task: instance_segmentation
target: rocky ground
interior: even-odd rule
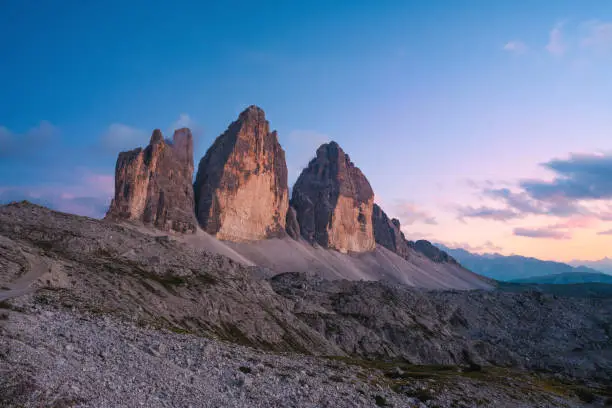
[[[550,377],[532,375],[510,370],[460,371],[456,367],[408,365],[404,363],[386,363],[346,358],[323,358],[291,353],[272,353],[198,336],[145,327],[110,316],[100,316],[41,305],[25,309],[13,306],[2,311],[0,359],[0,406],[19,407],[274,407],[564,407],[590,406],[586,401],[606,403],[587,388],[559,382]]]
[[[381,282],[328,281],[306,274],[288,273],[269,279],[255,267],[245,267],[222,256],[210,254],[169,237],[146,233],[128,226],[58,213],[26,203],[0,207],[0,406],[186,406],[341,406],[506,407],[570,407],[611,405],[612,351],[612,297],[605,295],[571,297],[509,287],[493,291],[429,291]]]

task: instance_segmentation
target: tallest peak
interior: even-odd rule
[[[245,109],[239,116],[240,119],[245,120],[252,119],[256,119],[265,120],[265,112],[259,107],[255,105],[251,105]]]

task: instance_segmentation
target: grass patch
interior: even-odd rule
[[[385,397],[380,395],[376,395],[374,398],[376,405],[381,407],[385,407],[389,406],[389,405]]]
[[[500,389],[507,389],[509,395],[515,394],[528,395],[542,394],[559,397],[570,400],[577,399],[585,403],[592,403],[601,398],[612,402],[612,388],[604,388],[589,387],[573,382],[559,380],[545,374],[500,367],[463,367],[443,365],[414,365],[401,360],[369,360],[340,356],[328,356],[329,359],[360,367],[366,370],[376,370],[381,373],[375,378],[369,380],[381,385],[387,386],[397,393],[405,394],[424,402],[434,399],[433,391],[425,389],[421,390],[410,389],[415,380],[431,380],[435,384],[452,386],[458,378],[462,378],[491,385]],[[363,376],[358,375],[359,379],[366,380]]]
[[[192,332],[186,329],[180,327],[174,326],[173,326],[168,329],[171,331],[178,334],[192,334]]]
[[[406,392],[406,394],[412,397],[416,398],[420,401],[424,403],[430,400],[434,399],[434,397],[430,390],[424,389],[418,389],[420,390],[415,390],[410,392]]]
[[[586,403],[593,403],[597,398],[597,396],[589,389],[581,387],[575,389],[575,392],[577,396],[578,396],[580,400]]]
[[[196,275],[198,280],[204,284],[209,285],[214,285],[218,283],[218,280],[215,278],[207,274],[204,274],[200,273]]]

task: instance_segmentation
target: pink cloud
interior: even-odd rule
[[[86,180],[91,183],[95,190],[106,193],[113,194],[115,186],[114,185],[114,176],[110,175],[100,174],[92,174],[88,176],[87,175]]]
[[[83,175],[72,184],[49,184],[14,187],[8,186],[0,187],[0,203],[5,203],[13,201],[27,200],[59,211],[97,218],[103,217],[106,212],[114,191],[114,178],[110,175],[93,173],[85,169],[79,169]]]

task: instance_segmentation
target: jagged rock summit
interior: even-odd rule
[[[301,245],[301,239],[320,247],[358,255],[368,253],[374,257],[380,271],[384,263],[380,256],[380,246],[411,262],[420,263],[418,252],[438,264],[456,264],[455,260],[426,241],[408,242],[401,231],[399,220],[389,218],[379,206],[374,204],[374,193],[366,177],[336,142],[322,144],[295,184],[290,206],[285,153],[278,141],[277,132],[271,131],[263,110],[256,106],[250,106],[216,139],[200,162],[195,183],[191,184],[193,177],[193,140],[190,130],[185,128],[176,131],[171,142],[164,139],[160,130],[154,130],[147,148],[123,152],[118,157],[116,171],[116,192],[106,218],[117,220],[136,220],[163,230],[185,233],[196,232],[198,223],[205,231],[221,240],[249,244],[271,238],[291,237]],[[286,259],[277,248],[271,250],[260,263],[274,269],[285,270]],[[288,250],[298,258],[310,250],[301,246]],[[346,264],[339,276],[355,276]],[[425,270],[433,268],[432,264],[419,264],[418,268]],[[252,254],[252,249],[240,247],[241,251]],[[400,276],[399,281],[411,281]]]
[[[250,106],[217,138],[200,162],[194,186],[195,194],[195,211],[199,222],[204,230],[220,239],[237,242],[258,240],[284,235],[288,205],[288,194],[287,169],[284,151],[279,143],[276,131],[271,131],[263,110],[256,106]]]
[[[349,157],[335,141],[319,146],[316,156],[302,172],[293,189],[291,205],[295,209],[300,228],[301,236],[311,243],[317,243],[326,248],[336,249],[341,252],[364,252],[376,249],[372,221],[374,194],[368,181],[359,168],[352,163]]]
[[[372,219],[376,244],[379,244],[402,257],[406,259],[409,257],[410,249],[409,241],[407,241],[401,229],[401,225],[399,220],[395,218],[390,219],[378,204],[374,204],[373,209],[373,215]]]
[[[378,204],[374,204],[374,208],[372,221],[374,226],[374,233],[376,243],[388,249],[403,258],[408,260],[413,252],[417,251],[436,263],[445,263],[453,265],[460,265],[455,259],[426,240],[410,241],[406,239],[401,229],[400,221],[396,218],[390,219]]]
[[[106,215],[106,219],[121,220],[137,220],[163,230],[185,233],[192,233],[196,231],[197,223],[193,212],[194,200],[192,181],[194,168],[193,157],[193,138],[190,130],[186,128],[175,130],[172,141],[165,141],[159,129],[154,130],[149,144],[145,149],[139,148],[119,154],[116,165],[115,176],[115,196]]]

